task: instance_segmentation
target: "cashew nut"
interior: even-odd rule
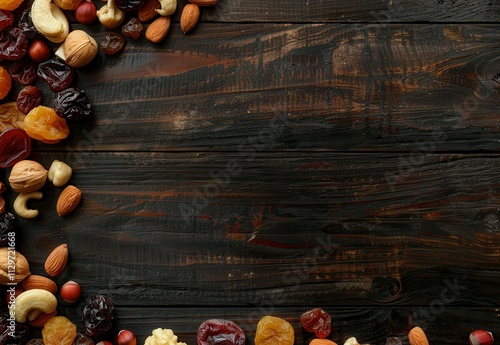
[[[27,194],[22,193],[18,195],[14,202],[13,207],[16,213],[20,216],[24,218],[33,218],[39,215],[39,211],[34,209],[27,209],[27,203],[29,199],[35,199],[40,200],[43,196],[42,192],[38,192],[25,193]]]
[[[59,187],[63,186],[68,182],[72,175],[72,170],[70,166],[63,162],[56,160],[54,160],[51,165],[48,172],[48,177],[49,181],[53,182],[54,186]]]
[[[63,11],[49,0],[34,0],[31,8],[32,20],[35,28],[47,38],[50,42],[59,43],[64,41],[69,32],[69,23]]]
[[[108,0],[106,5],[100,8],[96,13],[97,16],[102,25],[111,30],[117,28],[123,21],[125,17],[124,12],[117,7],[114,0]]]
[[[46,290],[40,289],[31,289],[25,291],[18,295],[12,307],[14,308],[13,312],[15,313],[15,320],[22,323],[25,322],[29,312],[32,310],[38,310],[44,313],[52,313],[57,307],[57,300],[55,296],[50,292]]]
[[[157,13],[162,16],[168,16],[172,14],[176,11],[177,4],[177,0],[160,0],[161,8],[156,10]]]

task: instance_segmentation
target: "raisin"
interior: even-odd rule
[[[56,59],[52,59],[39,64],[37,71],[38,76],[48,84],[50,88],[53,92],[57,92],[69,87],[73,79],[73,69],[67,64]]]
[[[57,115],[69,121],[78,121],[87,118],[91,115],[91,105],[89,100],[84,91],[76,87],[72,87],[59,92],[56,96],[53,106]]]
[[[331,332],[331,317],[327,312],[320,308],[316,308],[306,312],[302,314],[300,320],[302,325],[306,331],[315,333],[316,337],[321,338],[326,338]]]
[[[100,44],[101,49],[104,54],[108,55],[112,55],[118,52],[122,49],[125,42],[125,38],[120,35],[113,32],[107,32],[106,34],[101,41]]]
[[[5,28],[12,26],[14,22],[14,16],[12,12],[7,10],[4,10],[0,9],[0,31],[1,31]]]
[[[83,322],[86,333],[88,336],[93,337],[101,335],[109,331],[112,326],[114,306],[110,300],[106,297],[98,294],[90,298],[90,300],[88,304],[83,307]]]
[[[65,119],[58,116],[52,108],[40,105],[29,112],[24,119],[24,129],[30,137],[48,144],[54,144],[65,138],[70,134]]]
[[[25,86],[19,93],[17,99],[17,106],[20,111],[25,115],[29,113],[32,109],[40,105],[42,100],[41,94],[39,90],[36,86]]]
[[[24,124],[24,120],[25,116],[18,110],[16,102],[8,102],[0,105],[0,133],[6,130],[14,128],[23,128]]]
[[[116,0],[116,6],[123,11],[127,12],[128,11],[133,11],[137,10],[144,5],[145,1],[146,0]]]
[[[7,168],[12,166],[16,163],[26,158],[30,154],[31,148],[31,139],[24,130],[18,128],[14,128],[0,133],[0,168]]]
[[[0,59],[13,60],[17,60],[21,58],[26,54],[28,46],[28,41],[25,35],[21,29],[13,27],[11,27],[0,32]]]
[[[254,341],[255,345],[294,345],[294,330],[291,324],[285,320],[277,317],[270,316],[266,316],[261,319],[257,325]]]
[[[72,323],[69,319],[63,316],[54,316],[45,323],[42,331],[42,335],[43,343],[46,344],[71,345],[76,337],[76,333],[77,329],[76,325]]]
[[[75,340],[74,340],[72,345],[94,345],[94,341],[89,337],[81,333],[77,333]]]
[[[0,68],[0,99],[1,99],[5,98],[8,94],[12,86],[11,76],[9,74],[1,65]]]
[[[40,338],[34,338],[30,340],[25,344],[28,345],[44,345],[43,342],[44,341]]]
[[[386,345],[403,345],[403,342],[401,338],[397,337],[388,337],[386,341]]]
[[[14,223],[15,221],[15,217],[12,213],[6,212],[0,215],[0,246],[4,246],[8,244],[9,240],[9,233],[11,233],[15,232]]]
[[[16,61],[11,68],[11,77],[17,82],[23,85],[28,85],[32,83],[36,80],[37,75],[37,71],[36,64],[32,60],[27,57]]]
[[[30,40],[34,39],[39,33],[35,26],[34,26],[31,15],[31,9],[27,9],[22,12],[22,13],[17,25],[18,28],[22,30],[26,37]]]
[[[8,320],[10,316],[8,312],[0,312],[0,345],[20,345],[26,343],[30,337],[30,328],[26,325],[16,322],[12,322]]]
[[[211,319],[202,323],[199,327],[197,334],[197,339],[198,345],[244,345],[246,340],[245,335],[241,329],[232,321],[220,319]]]
[[[136,17],[132,17],[122,28],[122,34],[135,40],[137,40],[138,39],[143,29],[143,25],[141,23]]]

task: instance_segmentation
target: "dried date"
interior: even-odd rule
[[[0,32],[0,59],[13,60],[17,60],[22,58],[26,54],[28,46],[28,41],[25,35],[21,29],[13,27],[10,27]]]
[[[244,345],[246,340],[245,335],[241,329],[232,321],[220,319],[210,319],[202,323],[199,327],[197,334],[197,339],[198,345]]]
[[[39,64],[37,71],[37,75],[48,84],[50,88],[53,92],[57,92],[65,89],[69,87],[73,79],[74,74],[73,70],[69,65],[56,59],[52,59]]]
[[[137,40],[138,39],[143,29],[143,25],[142,24],[136,17],[132,17],[122,28],[122,34],[135,40]]]
[[[88,304],[83,307],[83,323],[87,336],[93,337],[101,335],[109,331],[112,326],[114,306],[110,300],[103,295],[98,294],[90,298],[90,300]]]
[[[17,27],[23,31],[28,40],[32,40],[37,37],[39,33],[35,26],[34,26],[31,15],[31,9],[27,9],[22,12],[22,13],[18,22]]]
[[[14,22],[14,16],[12,12],[7,10],[4,10],[0,9],[0,31],[1,31],[6,28],[12,26]]]
[[[37,68],[35,63],[31,59],[26,56],[22,59],[15,61],[12,67],[10,72],[12,79],[19,83],[23,85],[27,85],[31,84],[36,80],[37,74]]]
[[[20,111],[24,114],[28,114],[31,110],[41,104],[42,97],[39,89],[35,86],[25,86],[19,93],[17,99],[17,106]]]
[[[64,118],[68,121],[79,121],[89,117],[91,114],[91,105],[86,93],[82,90],[76,87],[71,87],[57,93],[53,106],[58,116]]]
[[[327,312],[320,308],[316,308],[303,313],[300,319],[302,325],[306,331],[315,333],[316,337],[321,338],[326,338],[331,332],[331,316]]]

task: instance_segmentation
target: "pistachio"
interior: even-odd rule
[[[98,49],[98,45],[95,39],[82,30],[73,30],[66,38],[66,39],[56,52],[55,55],[64,60],[69,66],[77,68],[85,66],[92,61],[97,54]]]

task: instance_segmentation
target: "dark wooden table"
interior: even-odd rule
[[[202,21],[191,34],[182,35],[178,22],[185,0],[180,0],[170,33],[161,44],[128,39],[124,51],[116,57],[99,54],[91,64],[76,71],[77,85],[86,91],[94,106],[94,120],[71,127],[71,136],[57,145],[36,144],[30,157],[48,167],[54,158],[68,162],[75,170],[71,182],[83,191],[83,202],[73,214],[60,219],[54,209],[60,189],[46,184],[43,200],[31,202],[41,215],[33,220],[19,220],[18,250],[28,257],[33,273],[43,274],[43,262],[53,247],[67,242],[71,256],[67,270],[56,280],[60,285],[71,278],[81,284],[84,296],[75,306],[60,302],[59,314],[69,316],[82,330],[81,311],[87,297],[97,293],[106,294],[116,305],[114,334],[125,327],[136,332],[140,345],[155,327],[172,328],[183,342],[195,345],[198,326],[208,318],[227,318],[239,324],[252,345],[257,322],[265,315],[279,316],[293,323],[297,345],[307,345],[312,336],[301,328],[299,316],[310,308],[322,307],[333,316],[332,339],[339,343],[354,335],[361,343],[382,344],[393,334],[407,339],[404,329],[409,320],[425,329],[432,344],[465,344],[472,329],[487,329],[500,339],[500,58],[500,3],[493,0],[357,0],[261,1],[222,0],[213,8],[202,9]],[[106,30],[98,24],[85,27],[71,24],[88,32],[99,42]],[[51,104],[54,94],[39,80],[45,104]],[[11,204],[16,194],[7,192],[6,198]],[[0,179],[6,180],[9,171],[1,171]]]

